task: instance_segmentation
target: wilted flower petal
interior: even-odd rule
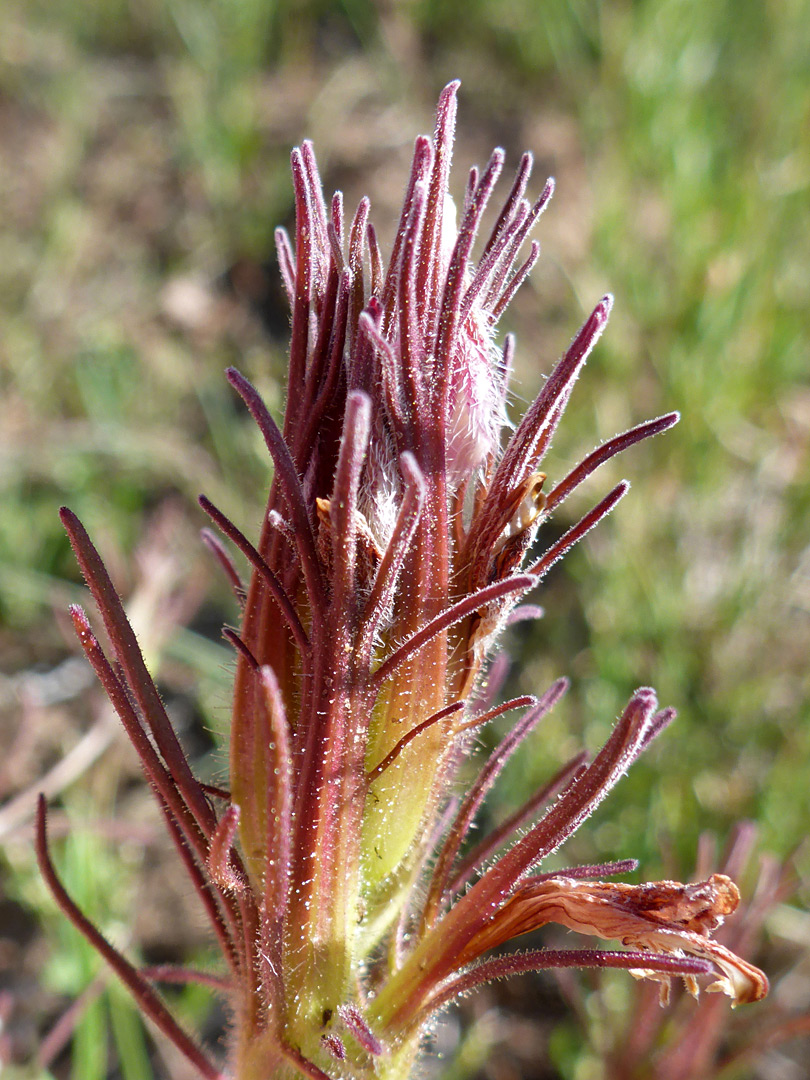
[[[707,881],[685,885],[670,881],[631,885],[619,883],[585,882],[559,876],[537,882],[527,881],[468,946],[460,960],[473,959],[483,951],[549,923],[558,923],[576,932],[619,941],[626,946],[655,952],[693,955],[710,961],[719,972],[717,980],[707,987],[708,992],[721,991],[731,996],[734,1005],[758,1001],[768,993],[768,982],[763,973],[708,936],[739,906],[739,891],[731,879],[722,874],[713,874]],[[635,969],[635,975],[661,980],[661,974]],[[692,976],[686,977],[687,987],[696,994],[698,985]]]

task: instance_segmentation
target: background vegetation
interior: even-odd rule
[[[221,369],[236,362],[277,406],[282,401],[286,318],[272,269],[272,228],[292,215],[287,151],[305,135],[314,138],[327,188],[343,187],[349,204],[367,191],[383,238],[391,236],[414,134],[427,130],[438,89],[455,75],[463,78],[456,182],[496,144],[536,153],[537,182],[554,173],[559,191],[539,231],[545,254],[508,321],[518,335],[520,399],[530,398],[591,305],[608,289],[618,297],[613,320],[578,387],[548,467],[553,476],[617,429],[675,407],[684,421],[653,444],[632,451],[569,512],[576,518],[623,472],[635,486],[617,513],[549,578],[541,598],[547,618],[509,639],[516,686],[535,691],[563,672],[575,681],[568,700],[507,777],[490,811],[501,814],[582,744],[596,748],[634,686],[651,683],[681,719],[623,784],[564,860],[638,856],[645,876],[690,877],[699,834],[710,828],[721,842],[743,817],[757,821],[760,849],[785,858],[803,841],[810,815],[810,550],[807,539],[810,385],[808,379],[810,276],[806,239],[810,166],[810,6],[807,1],[593,0],[296,0],[3,0],[0,42],[0,306],[4,330],[0,354],[0,688],[2,884],[0,888],[1,1057],[22,1075],[146,1078],[180,1068],[146,1037],[126,1000],[54,912],[31,862],[32,796],[47,778],[66,878],[111,935],[156,963],[206,950],[132,760],[82,664],[61,613],[82,588],[55,510],[68,501],[98,540],[123,591],[134,596],[137,620],[165,694],[202,769],[221,778],[230,660],[217,629],[234,611],[196,539],[202,489],[248,530],[257,528],[269,471],[257,438],[226,386]],[[598,1011],[633,1008],[610,980],[574,1024],[553,984],[534,983],[530,1003],[517,983],[472,1007],[478,1019],[448,1075],[597,1077],[601,1066],[589,1038]],[[800,851],[796,907],[777,910],[770,924],[771,975],[795,961],[782,1002],[797,1012],[810,1007],[809,925],[800,909],[808,894],[808,863]],[[219,1030],[206,994],[184,994],[189,1018]],[[528,1019],[539,1010],[559,1025],[547,1052]],[[438,1038],[455,1047],[452,1019]],[[60,1026],[68,1002],[82,1003]]]

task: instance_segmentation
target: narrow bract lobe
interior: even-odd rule
[[[452,82],[440,96],[434,136],[417,138],[398,229],[386,265],[364,199],[347,221],[340,192],[325,203],[311,144],[292,151],[296,235],[277,232],[278,259],[291,310],[289,380],[283,424],[278,427],[251,383],[233,368],[227,375],[261,430],[274,466],[266,513],[255,545],[204,496],[201,506],[251,568],[245,588],[222,541],[206,539],[228,574],[242,609],[239,631],[224,631],[237,653],[230,745],[230,790],[213,792],[194,779],[148,674],[114,589],[83,527],[65,510],[64,521],[112,642],[116,664],[107,661],[82,612],[73,612],[83,646],[128,729],[223,950],[232,1023],[228,1069],[239,1080],[309,1077],[407,1077],[431,1017],[456,996],[493,977],[551,966],[620,967],[663,984],[680,975],[694,994],[704,976],[738,1002],[756,1000],[768,989],[763,975],[710,938],[736,904],[736,886],[720,874],[694,886],[668,882],[632,886],[591,880],[634,869],[633,860],[537,875],[535,871],[589,816],[637,757],[675,716],[646,688],[635,691],[604,748],[591,760],[581,753],[545,780],[525,806],[477,844],[466,843],[482,802],[510,757],[566,692],[563,678],[541,693],[495,706],[486,696],[486,659],[511,612],[557,560],[619,503],[629,486],[619,482],[554,543],[543,544],[543,522],[608,458],[677,422],[674,412],[636,426],[594,449],[567,475],[549,481],[540,468],[578,376],[606,324],[613,299],[599,300],[518,425],[508,425],[506,404],[514,341],[496,342],[497,323],[540,252],[530,235],[552,195],[553,181],[527,198],[533,159],[525,154],[488,235],[477,235],[505,161],[498,149],[481,171],[472,168],[458,213],[448,190],[458,85]],[[630,951],[541,952],[480,960],[489,949],[549,922],[623,943]],[[106,952],[141,1003],[206,1077],[220,1075],[165,1013],[141,973]],[[477,728],[511,710],[517,719],[464,793],[454,783]],[[43,810],[39,835],[40,859],[66,911],[76,918],[47,861]]]

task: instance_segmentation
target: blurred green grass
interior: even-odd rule
[[[583,742],[595,749],[634,686],[651,683],[681,714],[678,722],[618,790],[572,850],[583,857],[639,856],[646,875],[688,873],[699,832],[711,827],[722,836],[741,816],[757,819],[764,848],[784,855],[803,839],[810,810],[808,474],[810,266],[805,242],[810,168],[810,4],[803,0],[764,4],[686,0],[495,2],[327,3],[77,0],[59,5],[5,0],[0,55],[0,129],[7,150],[0,171],[5,220],[0,237],[0,423],[0,638],[10,674],[58,662],[71,648],[53,614],[63,580],[78,580],[55,510],[67,501],[85,521],[126,583],[128,557],[151,516],[168,500],[198,526],[194,498],[202,489],[249,530],[260,516],[268,472],[256,436],[234,403],[220,372],[233,361],[258,382],[273,405],[283,400],[284,339],[268,339],[243,305],[209,285],[237,258],[260,262],[271,254],[272,228],[291,214],[288,146],[312,133],[327,177],[357,196],[370,185],[382,233],[390,233],[412,137],[427,126],[436,92],[451,76],[463,77],[458,159],[462,168],[502,141],[513,162],[526,146],[557,176],[559,195],[538,232],[545,248],[535,283],[515,310],[522,395],[530,396],[590,305],[608,288],[618,299],[612,322],[577,389],[548,468],[559,470],[616,430],[673,407],[684,413],[678,428],[619,463],[589,489],[592,502],[622,474],[635,486],[614,516],[552,575],[540,599],[548,614],[536,630],[512,636],[517,683],[533,691],[563,672],[575,679],[567,705],[534,738],[535,753],[516,762],[492,811],[503,809]],[[204,634],[186,630],[166,653],[170,680],[194,694],[206,724],[223,727],[226,675]],[[228,618],[225,590],[211,581],[214,615]]]

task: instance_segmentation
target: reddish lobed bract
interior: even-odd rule
[[[278,426],[250,381],[232,368],[227,374],[261,431],[275,469],[264,519],[255,545],[204,496],[200,506],[252,568],[246,588],[224,543],[206,531],[204,538],[234,588],[241,610],[240,629],[224,631],[237,656],[230,741],[230,788],[221,811],[190,769],[102,562],[78,519],[66,510],[62,518],[105,625],[114,660],[107,659],[81,610],[72,612],[82,646],[122,719],[223,951],[231,1016],[228,1069],[237,1080],[344,1075],[398,1079],[408,1074],[425,1025],[438,1008],[483,981],[523,970],[575,966],[620,967],[656,981],[712,979],[738,1002],[755,1000],[767,991],[765,976],[710,939],[714,928],[733,908],[734,886],[719,874],[695,886],[668,882],[633,886],[583,880],[627,864],[584,867],[553,876],[532,874],[591,814],[638,756],[675,716],[646,688],[636,691],[600,754],[571,760],[519,811],[471,850],[461,850],[484,798],[508,758],[564,694],[567,682],[559,679],[541,696],[493,706],[482,690],[493,641],[552,564],[614,508],[630,486],[621,481],[557,541],[535,553],[534,544],[549,515],[606,460],[677,422],[674,412],[639,425],[599,446],[556,484],[539,471],[578,377],[607,322],[613,298],[599,300],[513,433],[507,426],[506,399],[514,342],[495,343],[495,326],[539,252],[535,243],[521,264],[520,251],[553,193],[551,180],[532,204],[524,197],[533,164],[528,154],[474,263],[474,243],[504,162],[498,149],[482,171],[472,170],[458,221],[448,187],[458,85],[452,82],[440,96],[434,138],[418,138],[400,222],[386,267],[363,199],[348,225],[339,193],[326,206],[311,145],[293,151],[296,235],[277,234],[279,264],[291,307],[289,381],[284,421]],[[92,930],[58,884],[47,852],[44,805],[40,810],[38,850],[44,872],[64,910],[114,965],[143,1008],[205,1076],[221,1075],[170,1017],[148,980]],[[552,951],[481,960],[487,950],[549,922],[626,943],[635,952]],[[477,727],[516,707],[527,707],[460,801],[453,783]]]

